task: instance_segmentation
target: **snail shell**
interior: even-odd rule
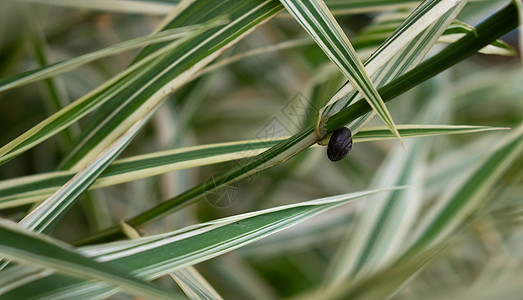
[[[330,160],[334,162],[342,159],[348,154],[352,147],[352,135],[350,130],[345,127],[341,127],[333,132],[330,139],[327,149],[327,155]]]

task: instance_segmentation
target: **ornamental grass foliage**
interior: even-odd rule
[[[331,0],[110,0],[106,1],[11,0],[0,2],[0,299],[281,299],[520,299],[523,289],[518,280],[523,273],[523,201],[523,98],[520,21],[523,15],[522,0],[377,0],[373,1]]]

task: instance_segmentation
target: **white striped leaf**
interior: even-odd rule
[[[160,218],[181,208],[197,201],[202,198],[204,194],[227,186],[232,182],[239,180],[262,170],[283,162],[303,150],[318,142],[318,138],[314,132],[314,128],[307,128],[288,139],[239,166],[211,178],[194,187],[143,212],[126,221],[134,227]],[[431,72],[438,73],[442,71],[444,66],[450,66],[470,55],[472,51],[466,51],[471,44],[475,51],[478,44],[484,45],[491,41],[490,37],[511,28],[513,24],[511,18],[502,19],[505,15],[510,17],[512,6],[488,19],[477,30],[483,34],[486,34],[485,38],[471,40],[470,34],[467,39],[461,40],[452,48],[444,50],[435,57],[430,59],[430,63],[423,64],[416,72]],[[91,243],[114,238],[121,236],[121,230],[117,227],[112,227],[94,234],[77,243]],[[348,112],[348,114],[340,114],[332,121],[326,124],[337,124],[346,117],[350,119],[359,112]],[[404,84],[411,87],[417,81],[410,77],[405,77],[388,87]],[[490,32],[486,24],[501,21],[503,26]],[[445,58],[455,57],[455,51],[459,49],[464,53],[458,59],[448,60],[441,60]],[[390,89],[385,89],[388,100],[396,96]],[[431,64],[433,62],[439,62],[438,68]],[[358,109],[367,109],[358,104]],[[427,78],[421,78],[422,82]],[[435,67],[434,71],[429,70]]]
[[[389,297],[422,269],[434,254],[442,249],[453,235],[467,224],[472,215],[505,172],[523,153],[523,123],[502,140],[470,170],[463,180],[455,182],[425,216],[422,216],[417,232],[412,235],[411,242],[404,254],[387,268],[354,285],[340,286],[334,293],[341,297],[345,295],[359,295],[354,299],[368,299],[373,297],[382,298]],[[389,284],[381,288],[369,289],[368,286],[389,279]]]
[[[316,215],[327,211],[345,203],[380,192],[385,190],[376,190],[341,195],[288,205],[247,213],[187,227],[173,232],[131,240],[88,247],[78,249],[81,254],[99,261],[108,263],[124,270],[129,273],[146,280],[151,280],[167,274],[172,271],[199,263],[243,246],[307,220]],[[7,286],[0,295],[6,299],[14,299],[23,295],[27,297],[38,297],[42,295],[55,299],[80,298],[86,294],[92,297],[99,295],[107,296],[118,291],[106,285],[76,280],[65,280],[61,277],[29,268],[14,267],[18,269],[9,273],[10,278],[3,277],[0,282]],[[20,281],[19,275],[25,278],[31,278],[31,284],[25,285],[28,281]],[[58,279],[62,284],[58,287],[50,284]]]
[[[514,2],[518,10],[518,16],[519,20],[520,28],[523,23],[523,1],[521,0],[514,0]],[[523,49],[523,31],[521,30],[519,30],[519,45],[520,49]]]
[[[407,141],[410,152],[406,153],[397,147],[378,171],[372,187],[377,187],[393,183],[397,185],[406,185],[406,189],[393,191],[375,195],[364,203],[363,209],[358,214],[354,230],[346,234],[345,243],[338,251],[338,256],[332,260],[330,276],[325,280],[325,284],[331,287],[352,282],[375,272],[385,266],[399,255],[411,229],[412,223],[416,220],[421,203],[421,193],[423,161],[426,155],[426,147],[423,147],[423,141]]]
[[[170,44],[144,57],[131,66],[97,88],[44,120],[0,149],[0,165],[51,137],[98,107],[110,99],[110,97],[119,94],[131,85],[135,84],[141,74],[145,71],[149,70],[167,56],[169,51],[190,38],[186,37],[170,43]]]
[[[19,227],[38,233],[47,233],[51,231],[53,227],[68,211],[76,201],[81,194],[86,190],[107,167],[125,148],[136,135],[141,125],[149,119],[145,118],[132,127],[104,152],[100,154],[98,158],[79,172],[70,180],[62,186],[48,198],[37,206],[18,223]],[[5,261],[0,268],[1,271],[7,264]]]
[[[147,36],[129,40],[124,42],[107,47],[103,49],[49,65],[14,75],[0,80],[0,92],[25,85],[34,82],[62,74],[73,70],[83,65],[87,64],[105,57],[113,55],[152,44],[170,41],[183,37],[187,37],[195,34],[196,29],[201,29],[201,26],[189,26],[182,28],[177,28],[164,31]]]
[[[223,299],[193,266],[189,266],[184,268],[175,270],[170,273],[169,274],[184,292],[191,300],[206,299]],[[131,239],[136,239],[142,236],[133,228],[124,222],[119,222],[128,237]]]
[[[79,172],[75,174],[73,178],[63,185],[51,196],[41,203],[20,221],[19,225],[24,228],[39,233],[43,232],[47,233],[52,229],[52,225],[59,221],[72,206],[78,198],[98,177],[114,160],[126,147],[138,133],[138,129],[149,119],[145,118],[138,122],[125,133],[108,148],[94,161]]]
[[[198,200],[205,194],[227,186],[232,182],[239,180],[262,170],[281,163],[303,150],[318,142],[317,137],[312,128],[308,128],[289,139],[277,145],[239,166],[212,178],[188,190],[183,193],[156,206],[126,221],[135,226],[160,218],[173,211],[177,210]],[[120,229],[116,227],[112,227],[97,233],[88,238],[81,241],[81,243],[90,243],[111,237],[114,238],[121,235]],[[449,12],[444,15],[444,20],[461,8],[463,3],[451,7]],[[408,60],[398,64],[402,67],[412,61]],[[387,46],[396,45],[392,43]],[[401,51],[396,48],[395,51]]]
[[[451,233],[457,230],[461,224],[463,224],[468,216],[477,208],[488,192],[511,165],[523,152],[523,124],[522,124],[496,145],[473,169],[464,181],[450,188],[448,192],[444,194],[438,203],[420,225],[418,231],[413,237],[410,252],[414,252],[424,248],[429,247],[443,240]]]
[[[355,48],[370,47],[374,47],[379,45],[385,41],[401,24],[410,15],[406,12],[393,12],[391,13],[385,13],[376,18],[376,20],[370,25],[363,29],[361,33],[356,37],[353,44]],[[453,43],[466,34],[470,32],[474,32],[475,28],[470,25],[455,19],[448,27],[443,34],[441,38],[438,39],[438,43]],[[492,54],[514,56],[515,54],[515,49],[507,43],[500,39],[494,41],[488,46],[481,49],[478,52],[485,54]]]
[[[377,171],[373,181],[370,185],[371,188],[394,185],[406,185],[406,189],[376,195],[364,203],[362,211],[358,214],[354,230],[349,231],[344,244],[338,250],[338,257],[331,261],[331,273],[325,283],[332,288],[340,284],[348,282],[352,283],[375,274],[396,260],[406,249],[405,245],[409,239],[414,223],[418,218],[420,208],[423,204],[425,184],[424,178],[426,161],[431,144],[426,140],[414,140],[409,142],[409,152],[405,153],[397,147],[388,157]],[[417,118],[431,124],[440,121],[448,112],[447,95],[444,91],[446,86],[438,85],[433,89],[439,92],[425,93],[428,102]]]
[[[453,0],[446,1],[428,0],[413,11],[409,16],[365,63],[365,68],[373,79],[377,87],[381,87],[406,72],[421,61],[443,33],[450,23],[464,6],[465,1]],[[345,108],[356,100],[357,94],[351,85],[346,83],[329,101],[320,111],[320,117],[317,124],[319,128],[333,115]],[[352,124],[351,129],[358,129],[369,117],[363,117]]]
[[[179,270],[175,270],[170,273],[170,276],[175,280],[185,293],[191,300],[212,300],[214,299],[219,300],[223,299],[207,281],[201,275],[194,267],[190,266]]]
[[[28,231],[24,230],[12,223],[2,219],[0,222],[0,256],[32,267],[37,267],[49,269],[59,273],[87,280],[94,280],[103,282],[114,287],[121,288],[130,293],[150,299],[173,299],[177,294],[169,293],[151,284],[134,277],[123,271],[117,267],[97,262],[94,260],[83,256],[73,250],[62,243],[48,237],[44,238]]]
[[[61,6],[82,9],[88,9],[115,12],[160,15],[166,15],[178,4],[183,0],[150,1],[136,0],[111,0],[107,1],[101,0],[93,0],[89,1],[77,0],[21,0],[28,3],[38,3],[56,6]],[[420,0],[398,0],[394,1],[386,0],[360,1],[352,1],[326,0],[326,3],[334,14],[349,14],[375,12],[401,8],[406,8],[414,6],[420,3]]]
[[[356,51],[343,31],[323,1],[319,0],[302,1],[298,0],[281,0],[285,7],[311,36],[320,47],[347,78],[354,88],[364,97],[375,112],[396,136],[401,142],[401,138],[389,112],[367,73],[363,64],[358,57]]]
[[[255,156],[275,145],[287,139],[289,137],[282,137],[268,140],[253,140],[238,142],[204,145],[193,147],[182,148],[141,155],[115,161],[96,179],[91,188],[99,188],[166,173],[177,170],[242,159]],[[0,181],[0,208],[14,207],[39,201],[49,196],[74,176],[75,171],[59,171],[22,177],[10,180]],[[506,129],[507,128],[476,126],[453,126],[431,125],[397,125],[403,137],[421,137],[437,135],[460,134]],[[394,137],[386,127],[369,127],[361,130],[353,136],[353,143],[366,142],[393,139]]]
[[[257,0],[240,2],[231,0],[218,1],[214,0],[207,0],[193,1],[188,0],[181,3],[169,20],[162,24],[163,29],[173,28],[208,22],[218,18],[226,18],[230,20],[228,24],[211,28],[198,35],[175,49],[153,69],[143,73],[140,77],[140,84],[136,84],[119,94],[112,97],[111,101],[102,106],[96,118],[92,119],[86,127],[86,134],[81,137],[81,142],[70,152],[61,165],[62,169],[77,169],[95,157],[99,152],[112,143],[115,137],[125,130],[138,119],[142,118],[149,110],[158,106],[173,92],[196,76],[200,70],[215,59],[224,51],[275,15],[282,7],[278,2]],[[156,49],[159,46],[153,45],[144,49],[136,58],[139,58]],[[206,13],[202,14],[203,9]]]

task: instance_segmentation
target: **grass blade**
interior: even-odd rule
[[[182,37],[186,37],[194,34],[197,29],[201,29],[201,26],[189,26],[187,27],[171,29],[147,36],[134,39],[110,46],[103,49],[67,60],[59,62],[32,70],[21,73],[11,77],[0,79],[0,92],[25,85],[34,82],[62,74],[73,70],[81,66],[102,58],[145,46],[156,43],[160,43],[174,40]]]
[[[80,249],[80,253],[87,256],[103,262],[108,262],[141,278],[149,280],[165,275],[174,270],[199,263],[253,242],[302,222],[316,215],[351,201],[380,192],[385,190],[375,190],[341,195],[320,199],[253,212],[221,219],[188,227],[174,232],[120,242],[113,243]],[[30,286],[23,286],[5,293],[4,296],[13,298],[20,293],[34,297],[44,294],[49,296],[58,293],[62,295],[77,295],[84,291],[92,294],[96,289],[101,293],[107,292],[108,286],[86,282],[74,281],[56,288],[49,284],[56,274],[33,282]]]
[[[359,59],[355,50],[347,37],[325,4],[322,0],[312,0],[307,2],[296,0],[281,0],[287,9],[310,35],[327,55],[331,61],[335,64],[348,79],[351,83],[368,102],[372,108],[400,141],[403,144],[402,140],[389,112],[367,73],[363,64]]]
[[[382,298],[391,296],[413,276],[419,272],[431,258],[446,246],[449,238],[465,224],[467,220],[479,206],[482,200],[512,163],[523,154],[523,124],[504,139],[470,171],[469,176],[449,190],[426,217],[421,222],[418,232],[413,235],[412,241],[402,256],[386,269],[360,281],[354,285],[345,285],[332,293],[341,298],[351,295],[354,299],[368,299],[373,297]],[[369,287],[384,278],[389,277],[388,284],[374,289]],[[392,275],[395,280],[390,280]]]
[[[88,2],[77,0],[23,0],[23,2],[59,6],[82,9],[88,9],[112,12],[144,14],[161,15],[167,15],[181,0],[155,1],[133,0],[113,0],[109,1],[97,0],[92,0]],[[335,14],[352,14],[373,12],[412,7],[420,3],[420,0],[399,0],[395,1],[385,0],[363,1],[350,1],[326,0],[326,3]]]
[[[29,230],[37,232],[49,232],[54,224],[59,221],[75,202],[81,193],[82,193],[90,186],[115,158],[120,154],[136,135],[141,127],[149,118],[145,118],[133,126],[110,147],[100,154],[98,158],[85,168],[79,172],[69,181],[58,189],[55,193],[40,204],[20,221],[19,225]]]
[[[395,259],[400,253],[403,244],[412,225],[416,219],[421,202],[422,166],[426,150],[422,148],[423,141],[408,141],[409,149],[409,154],[396,147],[378,173],[373,186],[377,187],[391,183],[407,186],[406,189],[392,191],[374,196],[366,202],[356,222],[355,229],[346,235],[346,245],[341,246],[337,255],[332,261],[330,276],[324,281],[328,286],[333,287],[355,281],[379,270]]]
[[[138,79],[137,75],[132,73],[136,71],[139,75],[145,70],[149,69],[168,54],[168,51],[184,42],[185,38],[172,42],[168,45],[145,57],[117,75],[96,89],[52,115],[32,128],[9,143],[0,148],[0,164],[2,164],[51,137],[109,100],[111,96],[120,94]]]
[[[476,34],[468,34],[458,42],[449,46],[425,62],[381,88],[380,93],[385,101],[389,101],[420,83],[432,77],[453,65],[465,59],[489,43],[517,27],[517,12],[514,5],[509,5],[484,21],[476,29]],[[259,155],[247,161],[244,165],[232,169],[194,187],[189,190],[154,207],[128,220],[132,226],[138,226],[156,219],[199,200],[212,184],[220,183],[212,186],[212,190],[223,188],[230,183],[241,179],[253,172],[259,171],[280,163],[318,142],[313,127],[309,127],[291,137]],[[365,101],[358,101],[331,117],[325,122],[325,131],[329,133],[367,113],[372,109]],[[93,243],[121,236],[121,230],[117,228],[108,228],[107,230],[101,231],[83,240],[82,243]]]
[[[373,54],[365,63],[366,69],[371,76],[375,78],[376,86],[381,87],[406,72],[421,61],[464,5],[464,2],[448,1],[426,1],[409,15],[394,32]],[[347,107],[356,100],[357,94],[351,85],[347,83],[338,91],[320,111],[320,116],[317,127],[321,130],[330,117]],[[367,116],[354,125],[365,122],[369,117]]]
[[[523,152],[523,123],[496,146],[474,169],[467,179],[451,192],[445,195],[438,206],[434,208],[431,214],[419,227],[419,231],[413,240],[413,244],[410,251],[419,251],[419,249],[426,248],[438,243],[456,229],[459,225],[463,223],[466,217],[470,215],[487,193],[494,185],[499,178],[503,175],[505,171]]]
[[[214,289],[200,274],[194,267],[187,267],[180,270],[176,270],[170,273],[170,275],[178,284],[189,298],[190,299],[214,299],[219,300],[223,299]]]
[[[177,295],[168,293],[150,284],[133,277],[115,267],[106,264],[102,264],[81,255],[66,247],[59,242],[49,238],[42,238],[32,233],[22,230],[13,224],[4,220],[0,221],[0,235],[2,238],[0,242],[0,254],[1,256],[23,264],[51,269],[57,272],[84,279],[101,281],[125,290],[136,295],[144,297],[148,299],[171,299]]]
[[[214,144],[175,149],[137,156],[115,161],[101,174],[93,184],[91,188],[99,188],[166,173],[172,171],[253,157],[288,138],[286,137],[267,140],[253,140],[238,142]],[[0,208],[8,208],[35,202],[44,199],[49,196],[74,176],[75,172],[71,171],[62,172],[58,171],[18,178],[13,180],[0,181]],[[413,125],[398,125],[399,132],[406,138],[413,137],[422,137],[440,135],[475,133],[507,129],[505,128],[482,126]],[[395,138],[386,127],[369,127],[361,130],[354,135],[353,143],[387,140]]]

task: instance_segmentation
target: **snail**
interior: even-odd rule
[[[345,127],[341,127],[333,132],[329,141],[327,149],[327,155],[330,160],[334,162],[342,159],[348,154],[352,147],[352,135],[350,130]]]

